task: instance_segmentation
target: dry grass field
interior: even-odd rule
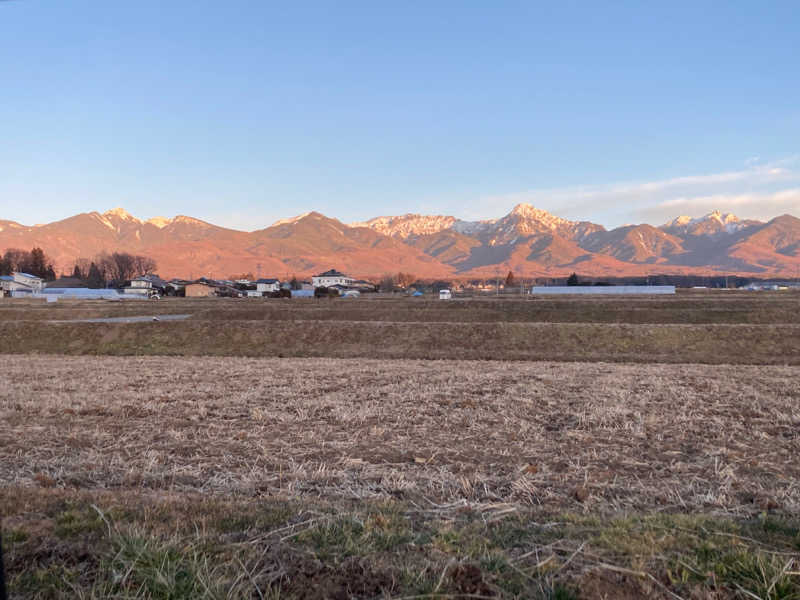
[[[442,302],[434,299],[366,295],[358,300],[300,299],[239,299],[165,298],[157,302],[147,301],[110,302],[99,300],[65,300],[52,304],[31,300],[0,300],[0,322],[65,320],[147,314],[191,313],[194,319],[215,321],[337,321],[483,323],[499,322],[665,324],[800,324],[800,293],[788,291],[758,293],[735,290],[723,291],[683,291],[675,296],[627,297],[521,297],[517,296],[479,297]]]
[[[0,499],[5,557],[13,598],[567,598],[796,599],[800,597],[800,347],[795,295],[721,293],[632,300],[488,300],[415,304],[411,299],[305,302],[171,301],[145,304],[62,303],[56,307],[13,303],[0,305],[0,338],[5,354],[0,356]],[[191,313],[189,321],[121,324],[49,322],[55,320],[146,314]]]

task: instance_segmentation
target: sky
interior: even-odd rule
[[[135,2],[0,0],[0,217],[29,225],[120,206],[141,218],[185,214],[234,228],[252,230],[312,209],[347,222],[403,213],[449,214],[466,219],[497,218],[522,201],[567,218],[589,220],[609,227],[642,222],[660,224],[680,214],[698,216],[717,209],[749,218],[767,219],[787,212],[800,216],[800,20],[796,2],[536,2],[532,1],[274,2],[263,0],[139,0]]]

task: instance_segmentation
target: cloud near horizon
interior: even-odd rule
[[[658,226],[681,215],[701,216],[714,210],[733,212],[742,218],[768,220],[787,212],[800,215],[800,188],[796,187],[800,180],[799,157],[792,157],[767,164],[755,164],[750,159],[744,169],[701,175],[684,176],[647,182],[624,182],[609,184],[534,190],[521,193],[482,198],[471,210],[470,218],[488,218],[475,213],[482,211],[506,212],[515,204],[526,202],[565,218],[598,222],[610,228],[642,221]]]
[[[424,214],[451,214],[457,218],[468,220],[496,219],[506,214],[518,203],[529,203],[563,218],[593,221],[610,229],[624,224],[646,222],[657,227],[681,215],[698,217],[713,211],[732,212],[741,218],[765,221],[785,213],[800,215],[800,156],[763,164],[757,157],[746,160],[744,168],[717,173],[684,176],[652,181],[625,182],[535,190],[512,194],[483,197],[471,204],[463,203],[456,209],[431,203],[416,209]],[[296,216],[263,212],[257,214],[238,211],[204,216],[205,220],[230,228],[250,231],[270,226],[277,220]],[[332,218],[342,219],[344,215],[330,214]],[[364,216],[363,220],[375,217],[377,213]],[[302,207],[307,211],[315,207]]]

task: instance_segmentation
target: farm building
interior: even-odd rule
[[[61,298],[84,299],[104,299],[108,300],[135,299],[146,299],[146,296],[124,296],[120,294],[114,289],[93,289],[82,287],[48,287],[42,292],[42,296],[49,300]]]
[[[621,286],[536,286],[532,288],[531,295],[635,295],[652,295],[675,294],[675,286],[668,285],[660,286],[641,286],[637,285]]]
[[[42,278],[22,272],[15,272],[8,276],[0,276],[0,290],[5,294],[15,296],[40,293],[44,286],[44,281]]]

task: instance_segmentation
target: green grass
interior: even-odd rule
[[[506,598],[573,599],[589,597],[611,574],[621,578],[627,592],[644,597],[667,590],[681,597],[758,598],[765,600],[795,600],[800,598],[798,520],[775,514],[747,520],[692,514],[640,514],[610,517],[516,511],[494,518],[488,513],[434,510],[429,513],[399,502],[364,502],[353,505],[301,504],[290,502],[227,502],[179,497],[160,504],[154,498],[80,495],[57,499],[71,493],[24,491],[29,501],[10,506],[19,525],[4,531],[4,543],[13,598],[158,598],[171,599],[351,597],[356,598],[423,596],[434,598],[476,596]],[[331,596],[304,596],[309,589],[329,589]]]

